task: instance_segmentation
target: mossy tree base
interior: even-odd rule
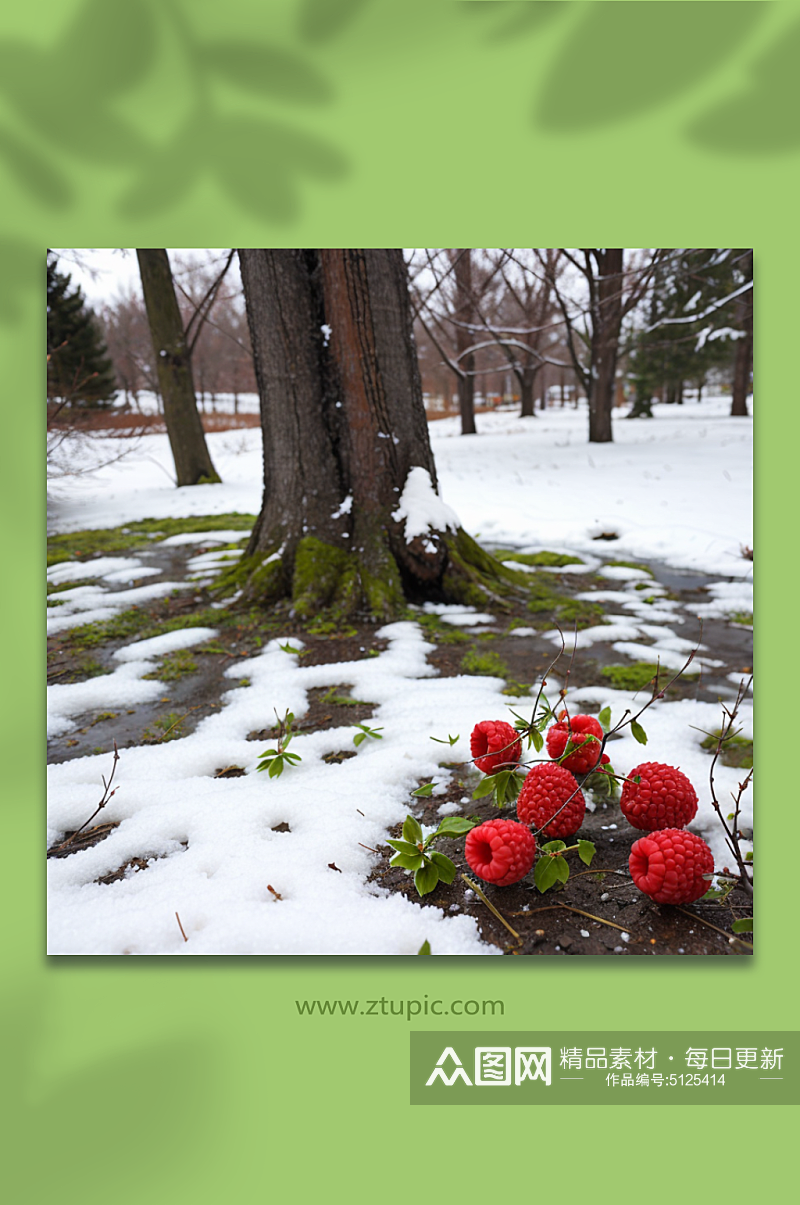
[[[246,556],[234,567],[222,573],[212,588],[222,598],[238,593],[237,604],[269,607],[287,599],[300,620],[309,620],[324,616],[342,622],[358,619],[385,622],[402,616],[409,602],[435,601],[505,609],[511,598],[524,598],[527,585],[526,574],[509,569],[479,546],[463,529],[437,535],[443,569],[434,579],[419,580],[392,554],[387,540],[377,568],[373,548],[369,566],[358,554],[308,535],[299,541],[292,555],[278,548]]]

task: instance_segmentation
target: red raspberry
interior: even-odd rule
[[[536,764],[526,776],[517,801],[517,816],[522,823],[540,829],[548,839],[563,839],[573,835],[580,829],[585,813],[585,799],[574,776],[562,766],[551,762]],[[560,813],[548,824],[556,812]],[[558,812],[569,798],[569,803]]]
[[[648,831],[683,827],[691,821],[696,814],[698,799],[692,784],[679,769],[659,763],[644,763],[631,770],[623,786],[620,802],[621,809],[631,825],[638,829]],[[638,784],[629,780],[638,776],[642,779]]]
[[[568,719],[567,712],[561,712],[560,721],[548,730],[546,740],[548,755],[556,761],[561,757],[569,741],[574,746],[584,746],[571,753],[559,764],[573,773],[586,774],[596,766],[601,756],[601,742],[604,734],[601,725],[594,717],[580,714]]]
[[[634,883],[640,890],[658,903],[679,904],[696,901],[709,889],[710,881],[701,876],[714,871],[714,859],[708,845],[698,836],[684,829],[670,828],[655,831],[637,840],[632,847],[629,859],[629,867]]]
[[[519,762],[521,755],[521,744],[517,733],[508,722],[487,720],[478,723],[471,734],[470,746],[474,763],[479,770],[488,775],[493,774],[501,770],[514,768]]]
[[[517,882],[527,875],[533,866],[536,856],[536,842],[530,831],[523,825],[515,821],[502,819],[492,819],[469,831],[465,844],[465,856],[470,867],[479,877],[498,886],[506,886]]]

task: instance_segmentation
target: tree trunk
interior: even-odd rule
[[[597,254],[598,271],[593,319],[591,351],[591,379],[589,391],[589,442],[611,442],[613,438],[611,417],[614,397],[616,372],[622,316],[623,249],[605,249]]]
[[[138,249],[137,254],[148,321],[153,344],[159,385],[167,431],[174,460],[178,486],[220,482],[211,460],[196,403],[190,357],[175,293],[167,252],[163,249]]]
[[[460,366],[465,376],[458,376],[457,387],[461,420],[461,435],[476,434],[474,409],[474,382],[475,356],[471,353],[461,360],[461,354],[475,341],[473,332],[461,326],[455,326],[456,349]],[[475,319],[472,283],[472,262],[470,249],[458,249],[455,253],[458,257],[455,263],[454,274],[456,287],[455,306],[455,317],[461,323],[474,323]]]
[[[520,417],[535,417],[535,407],[534,388],[536,373],[534,369],[526,365],[518,376],[520,382],[521,394],[521,406]]]
[[[731,416],[748,417],[747,398],[749,390],[753,359],[753,290],[752,288],[737,301],[737,319],[745,335],[736,341],[736,349]],[[752,253],[749,255],[749,269],[752,276]]]
[[[632,419],[635,418],[653,418],[651,398],[647,392],[643,393],[637,390],[636,396],[631,409],[627,417]]]
[[[261,408],[264,456],[263,505],[243,560],[221,583],[221,589],[241,587],[245,601],[268,605],[288,597],[301,620],[326,613],[337,620],[358,615],[386,619],[401,611],[405,598],[487,602],[486,585],[494,579],[508,588],[515,578],[473,542],[439,498],[413,337],[405,264],[400,250],[253,250],[239,251]]]

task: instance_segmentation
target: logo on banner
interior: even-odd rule
[[[426,1083],[427,1088],[439,1080],[448,1088],[459,1080],[469,1087],[508,1086],[519,1086],[525,1082],[538,1080],[547,1086],[551,1086],[552,1056],[551,1047],[518,1046],[513,1048],[480,1046],[474,1048],[474,1068],[472,1081],[454,1048],[449,1046],[444,1049]]]

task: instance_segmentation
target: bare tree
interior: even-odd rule
[[[574,370],[589,400],[589,442],[609,442],[613,439],[611,417],[623,319],[645,298],[655,267],[667,253],[661,249],[646,253],[626,269],[623,249],[581,249],[576,252],[562,248],[562,253],[577,272],[576,281],[583,281],[585,297],[579,299],[568,291],[548,264],[542,252],[537,252],[542,272],[550,284],[564,320],[567,346]]]
[[[178,486],[214,483],[220,480],[212,464],[196,403],[191,360],[191,348],[178,307],[169,260],[165,249],[137,249],[145,304],[152,340],[169,441],[175,465]]]
[[[502,291],[493,295],[493,309],[489,310],[483,300],[475,303],[473,309],[480,321],[470,326],[473,342],[468,351],[472,355],[494,343],[501,351],[520,388],[521,404],[521,417],[535,417],[535,383],[546,363],[565,364],[552,358],[553,344],[557,342],[561,320],[555,321],[551,281],[560,275],[560,252],[552,249],[541,252],[546,266],[544,275],[537,273],[522,251],[503,249],[491,256],[492,270],[490,278],[502,281]],[[480,338],[484,332],[489,340]]]

